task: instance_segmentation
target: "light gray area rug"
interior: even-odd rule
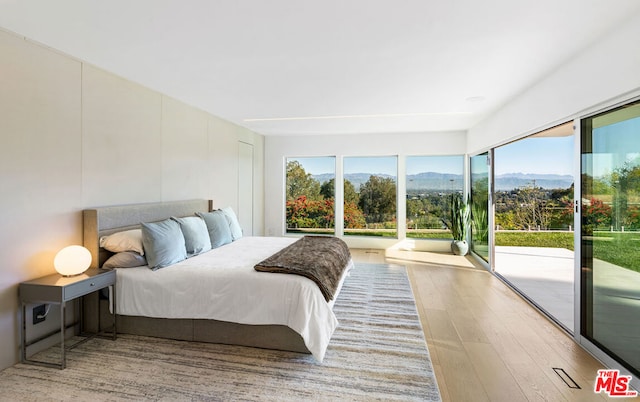
[[[318,363],[309,355],[234,346],[178,341],[126,335],[120,335],[116,341],[95,338],[67,353],[67,368],[62,370],[19,364],[0,372],[0,400],[21,401],[71,400],[86,401],[156,400],[175,401],[222,400],[226,401],[245,400],[303,401],[310,400],[416,400],[439,401],[440,396],[405,268],[401,266],[358,264],[347,278],[334,308],[340,324],[333,336],[323,363]],[[48,357],[54,358],[59,348],[51,348]]]

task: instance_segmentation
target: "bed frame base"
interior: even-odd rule
[[[117,323],[118,333],[180,340],[246,346],[267,349],[289,351],[310,354],[300,335],[285,325],[250,325],[206,319],[172,319],[135,316],[117,315]],[[113,315],[109,312],[107,300],[100,300],[100,326],[103,330],[111,327],[113,323]],[[95,327],[97,323],[88,323]]]
[[[248,325],[225,321],[198,319],[178,319],[143,317],[124,315],[118,315],[118,333],[195,342],[218,343],[228,345],[235,345],[266,349],[281,350],[300,353],[310,354],[300,334],[285,325]],[[84,297],[83,330],[93,332],[97,332],[109,330],[113,327],[113,316],[109,310],[109,300],[100,299],[94,294]],[[98,307],[100,311],[99,316],[95,313]]]

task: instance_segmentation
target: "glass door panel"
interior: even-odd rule
[[[494,150],[495,249],[494,270],[531,301],[569,331],[574,331],[574,282],[575,272],[573,220],[574,180],[573,170],[574,140],[573,122],[569,122],[499,147]]]
[[[488,195],[489,197],[489,176],[488,153],[485,153],[471,157],[470,161],[471,177],[471,191],[472,223],[471,231],[472,235],[471,242],[471,249],[475,253],[489,263],[489,224],[488,220],[489,212]]]
[[[636,375],[640,375],[640,101],[582,120],[582,212],[581,259],[582,273],[581,296],[582,310],[581,333]]]

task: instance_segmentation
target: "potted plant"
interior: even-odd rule
[[[451,245],[452,252],[456,255],[467,255],[469,248],[469,246],[466,240],[468,232],[470,219],[470,213],[471,211],[468,198],[464,198],[456,194],[452,194],[451,205],[451,221],[450,228],[453,238]]]

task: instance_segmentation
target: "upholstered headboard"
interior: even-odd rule
[[[212,200],[198,200],[192,200],[112,206],[89,209],[83,210],[83,236],[84,246],[92,253],[92,268],[101,267],[104,262],[111,254],[105,250],[101,250],[99,243],[100,237],[124,230],[139,228],[141,222],[151,222],[163,220],[173,216],[178,217],[190,216],[198,212],[208,212],[213,210]]]

